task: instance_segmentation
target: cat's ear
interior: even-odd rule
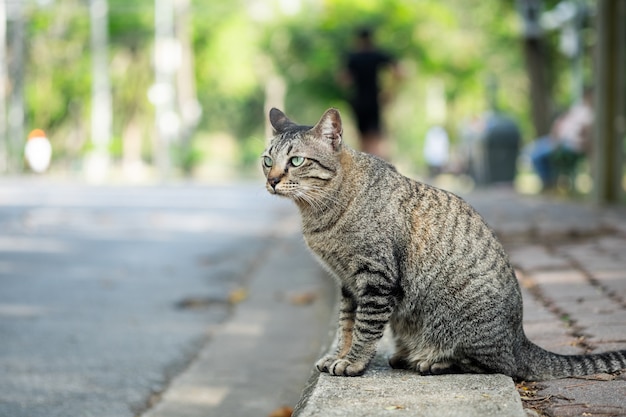
[[[325,139],[330,142],[334,150],[338,150],[341,146],[343,129],[342,128],[342,123],[339,111],[333,107],[327,110],[313,129],[316,136]]]
[[[283,112],[276,108],[271,108],[269,115],[270,122],[276,133],[283,133],[289,126],[293,126],[295,125]]]

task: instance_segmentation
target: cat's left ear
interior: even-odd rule
[[[286,131],[289,126],[293,126],[295,125],[283,112],[276,108],[272,108],[269,114],[270,122],[276,133],[282,133]]]
[[[341,118],[338,110],[334,108],[330,108],[323,115],[318,123],[314,126],[313,130],[316,136],[325,139],[330,142],[334,150],[340,149],[342,141],[342,135],[343,131]]]

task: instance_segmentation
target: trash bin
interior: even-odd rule
[[[516,172],[516,164],[519,153],[521,138],[520,130],[515,122],[504,114],[495,113],[487,116],[484,121],[484,129],[481,136],[476,139],[472,175],[478,185],[513,182]]]

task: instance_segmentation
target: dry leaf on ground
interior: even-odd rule
[[[284,406],[275,410],[271,413],[270,413],[268,417],[291,417],[294,409],[288,406]]]
[[[313,303],[318,297],[317,293],[313,291],[306,291],[308,292],[303,292],[291,295],[289,298],[289,302],[294,305],[309,305]]]
[[[246,289],[242,288],[238,288],[230,292],[228,298],[229,303],[234,305],[239,303],[246,299],[248,296],[248,292]]]

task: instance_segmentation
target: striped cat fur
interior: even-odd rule
[[[271,109],[269,118],[275,133],[262,157],[267,190],[272,194],[287,197],[294,201],[301,213],[303,234],[307,245],[337,279],[341,290],[337,348],[315,363],[318,370],[333,375],[356,376],[365,372],[386,326],[390,325],[397,349],[389,361],[391,367],[415,370],[422,374],[438,374],[454,372],[502,373],[520,380],[541,380],[616,371],[626,368],[626,350],[588,355],[561,355],[544,350],[527,339],[522,327],[522,301],[520,289],[507,255],[492,230],[472,207],[454,194],[410,179],[398,173],[392,165],[376,157],[353,150],[343,143],[341,117],[336,109],[328,109],[315,126],[302,126],[291,121],[279,109]]]

